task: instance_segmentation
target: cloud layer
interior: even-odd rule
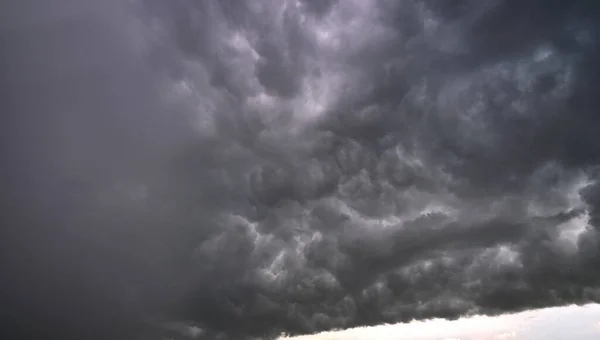
[[[243,1],[133,0],[126,3],[59,0],[51,12],[39,1],[6,7],[12,18],[2,26],[8,94],[5,143],[7,225],[5,255],[7,281],[3,285],[17,334],[55,332],[63,337],[108,338],[157,337],[249,339],[437,317],[454,318],[600,300],[600,213],[598,88],[600,81],[597,17],[600,7],[595,1],[487,0],[483,1],[351,0]]]

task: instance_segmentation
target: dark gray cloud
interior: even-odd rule
[[[600,216],[600,150],[597,88],[600,84],[597,14],[600,8],[594,1],[376,1],[246,1],[136,0],[128,2],[58,1],[50,11],[39,1],[29,0],[5,7],[10,16],[1,26],[4,108],[2,144],[5,210],[2,236],[3,308],[13,338],[29,336],[87,339],[187,338],[210,339],[250,339],[432,317],[452,318],[477,313],[491,314],[554,305],[600,301]]]

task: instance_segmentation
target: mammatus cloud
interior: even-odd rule
[[[252,339],[430,318],[455,318],[599,301],[600,151],[597,87],[600,83],[597,15],[600,9],[596,1],[520,1],[498,0],[445,2],[424,0],[272,1],[135,0],[123,2],[57,0],[51,8],[36,0],[6,6],[1,35],[7,95],[3,140],[6,222],[2,289],[15,335],[53,334],[61,338],[146,338]]]

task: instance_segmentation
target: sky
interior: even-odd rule
[[[0,219],[0,313],[7,339],[202,339],[238,340],[275,339],[283,333],[294,335],[430,319],[455,319],[477,315],[495,316],[543,308],[600,303],[600,115],[600,63],[600,2],[591,0],[58,0],[21,0],[0,2],[0,165]],[[569,330],[560,323],[553,335]]]
[[[484,316],[476,316],[454,320],[435,319],[392,325],[384,325],[326,332],[320,334],[291,337],[281,337],[278,339],[311,340],[352,340],[373,339],[438,340],[501,340],[508,339],[523,340],[550,339],[554,340],[569,339],[577,339],[588,340],[597,339],[600,334],[600,305],[595,305],[575,306],[575,305],[542,309],[490,317]]]

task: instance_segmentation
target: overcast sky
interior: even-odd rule
[[[557,307],[523,312],[492,317],[478,316],[451,321],[440,319],[413,322],[404,324],[387,325],[359,328],[293,337],[283,337],[279,339],[310,340],[353,340],[374,339],[389,340],[393,339],[404,340],[520,340],[535,340],[539,339],[558,340],[575,339],[590,340],[597,339],[600,335],[600,305],[594,305]]]
[[[0,311],[12,334],[4,338],[101,339],[272,339],[284,332],[296,335],[433,318],[457,318],[468,315],[494,315],[553,306],[600,302],[600,124],[599,1],[590,0],[158,0],[19,0],[0,3],[0,42],[2,219],[0,258]],[[569,329],[564,323],[553,334]]]

